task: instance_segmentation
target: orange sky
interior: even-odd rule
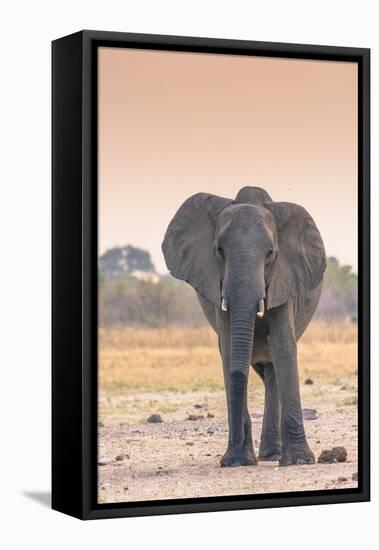
[[[119,48],[99,48],[99,253],[113,246],[130,244],[149,250],[158,272],[167,272],[160,247],[167,225],[181,203],[192,194],[203,191],[233,198],[242,186],[253,185],[265,188],[274,200],[295,202],[304,206],[314,218],[323,236],[327,254],[336,256],[344,263],[357,267],[357,64],[350,63],[134,50]]]

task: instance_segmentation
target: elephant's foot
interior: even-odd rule
[[[257,466],[257,460],[255,455],[254,450],[251,446],[247,446],[237,447],[229,446],[226,452],[221,459],[220,462],[221,467],[227,467],[250,466]]]
[[[283,466],[296,465],[315,464],[315,457],[313,453],[306,442],[300,445],[287,445],[283,447],[282,455],[278,465]]]
[[[281,458],[282,451],[280,446],[266,446],[262,447],[262,445],[259,450],[258,459],[258,460],[263,461],[279,461]]]

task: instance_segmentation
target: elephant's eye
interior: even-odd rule
[[[270,260],[273,255],[273,249],[271,249],[267,252],[266,257],[267,258],[265,259]]]
[[[220,257],[220,258],[224,259],[225,255],[224,257],[224,251],[222,247],[217,247],[217,252]]]

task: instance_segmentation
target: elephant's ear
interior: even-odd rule
[[[266,208],[275,216],[278,234],[278,255],[274,264],[267,291],[267,308],[279,307],[291,298],[300,293],[317,287],[321,281],[326,267],[326,257],[323,242],[320,234],[313,219],[303,207],[292,203],[278,202],[265,203]]]
[[[204,298],[216,305],[220,304],[220,276],[217,261],[214,252],[214,234],[217,218],[221,211],[231,204],[232,200],[205,193],[199,193],[192,196],[183,203],[168,226],[162,245],[162,249],[167,266],[173,276],[179,279],[187,281]]]

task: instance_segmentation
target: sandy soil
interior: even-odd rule
[[[129,397],[100,394],[100,410],[104,412],[99,421],[99,491],[98,498],[100,503],[228,495],[254,494],[358,487],[354,475],[357,471],[357,409],[351,390],[341,385],[326,385],[319,386],[302,386],[302,407],[317,409],[317,420],[305,420],[305,425],[308,441],[317,459],[323,449],[330,449],[335,446],[344,446],[347,451],[347,461],[343,463],[279,467],[277,462],[259,462],[258,467],[219,468],[219,460],[225,450],[227,439],[227,429],[224,392],[215,392],[140,394]],[[252,418],[255,449],[258,454],[263,408],[263,391],[256,391],[249,395],[249,408]],[[148,423],[147,418],[157,410],[163,419],[162,423]],[[188,415],[199,415],[204,417],[196,420],[188,420]]]

